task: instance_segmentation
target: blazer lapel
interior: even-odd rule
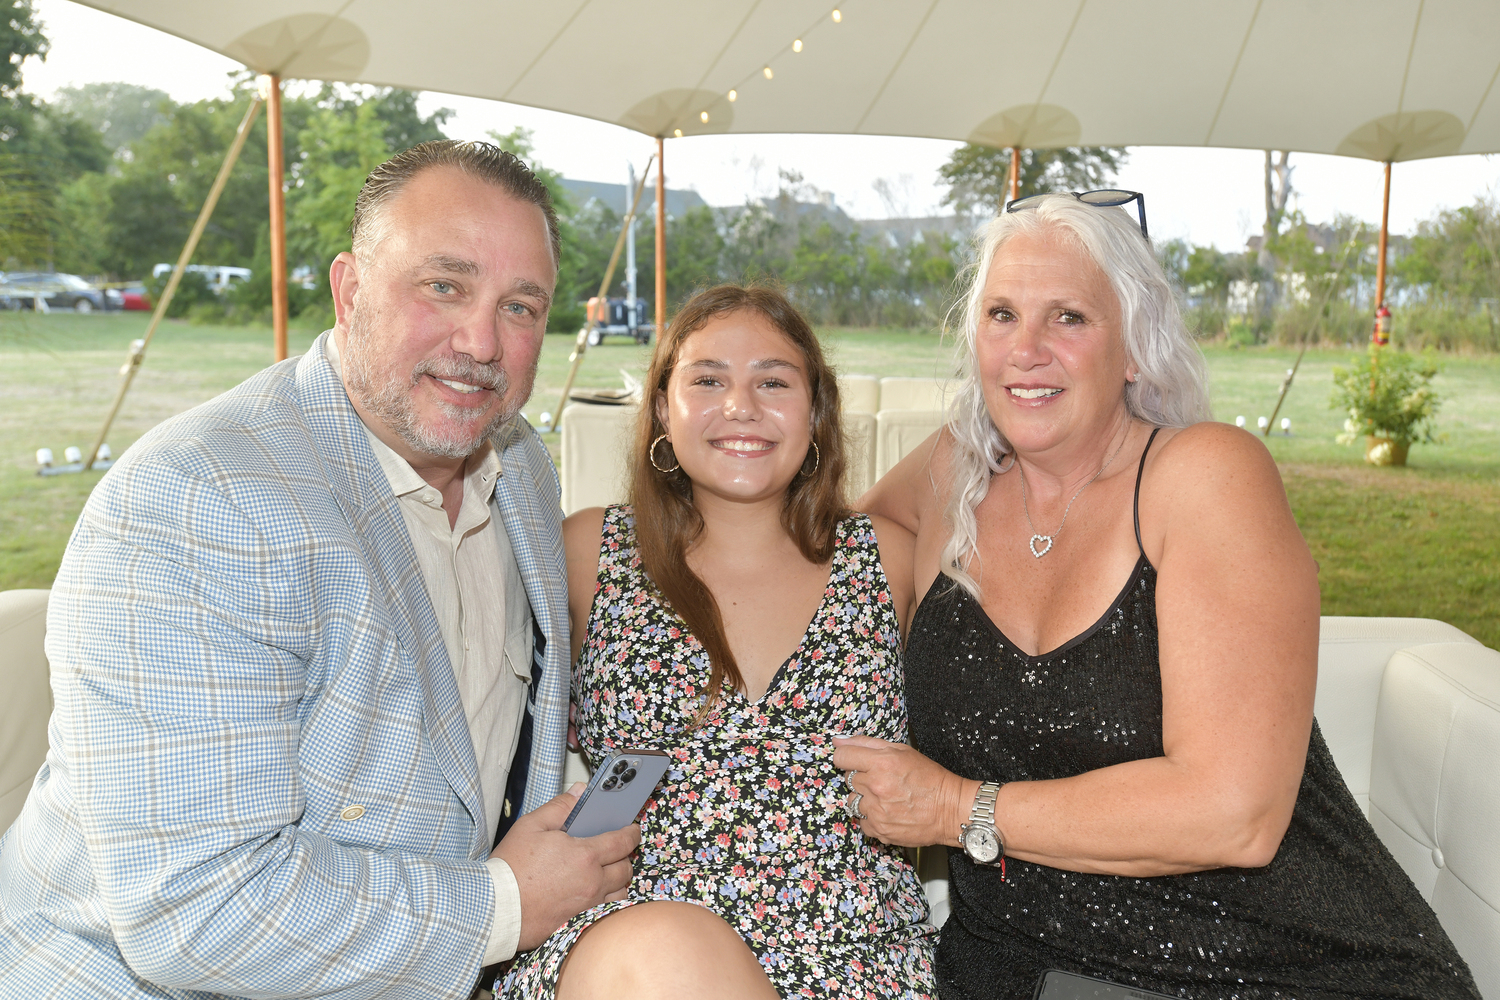
[[[501,457],[502,469],[494,495],[516,558],[535,621],[535,643],[529,699],[533,729],[532,751],[522,812],[531,810],[553,798],[559,791],[562,773],[570,682],[570,655],[566,563],[561,541],[561,510],[557,501],[556,474],[543,445],[521,418],[514,419],[493,441]]]
[[[474,822],[472,853],[481,858],[488,850],[486,820],[472,740],[453,671],[399,505],[369,444],[365,430],[324,350],[325,332],[297,366],[298,397],[335,498],[362,546],[373,592],[382,600],[403,652],[401,667],[416,671],[423,688],[423,723],[441,771]]]

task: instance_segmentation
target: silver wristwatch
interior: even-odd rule
[[[983,782],[977,792],[968,822],[961,825],[959,841],[965,852],[975,863],[992,866],[999,866],[1003,863],[1004,845],[1003,839],[995,824],[995,805],[1001,785],[996,782]]]

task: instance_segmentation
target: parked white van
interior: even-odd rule
[[[186,271],[201,274],[206,278],[211,289],[217,294],[223,294],[236,284],[249,281],[252,275],[251,269],[241,267],[202,265],[188,265]],[[158,263],[153,269],[153,278],[159,278],[171,273],[175,265],[167,263]]]

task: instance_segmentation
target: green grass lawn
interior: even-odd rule
[[[1332,366],[1351,362],[1352,351],[1308,352],[1280,415],[1292,419],[1291,436],[1274,433],[1266,442],[1282,471],[1294,512],[1319,562],[1324,614],[1420,616],[1447,620],[1492,646],[1500,646],[1500,356],[1445,356],[1435,385],[1444,400],[1439,422],[1444,444],[1414,446],[1406,469],[1373,469],[1363,464],[1361,449],[1334,443],[1345,415],[1328,408]],[[49,586],[77,514],[100,473],[36,477],[35,449],[89,448],[114,396],[129,342],[144,333],[146,314],[81,315],[0,314],[0,589]],[[163,324],[108,441],[117,455],[152,425],[233,386],[271,361],[271,335],[266,328],[196,326],[174,321]],[[944,376],[952,369],[952,344],[931,333],[894,330],[823,330],[824,347],[840,370],[878,375]],[[1233,349],[1206,347],[1216,419],[1269,417],[1294,352],[1276,348]],[[640,376],[651,351],[620,338],[588,351],[577,385],[619,386],[621,368]],[[572,337],[547,337],[528,416],[555,409],[568,366]],[[317,331],[292,330],[291,351],[304,351]]]

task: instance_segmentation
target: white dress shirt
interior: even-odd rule
[[[502,814],[508,816],[513,806],[504,795],[523,720],[533,645],[530,607],[493,491],[501,471],[499,458],[487,441],[466,463],[463,479],[463,495],[457,520],[451,527],[441,492],[423,479],[405,460],[366,427],[367,437],[400,507],[455,677],[471,735],[491,841]],[[515,955],[521,927],[519,887],[509,866],[497,857],[485,861],[494,883],[495,909],[483,964],[493,964]],[[330,339],[327,352],[338,368],[337,349]]]

